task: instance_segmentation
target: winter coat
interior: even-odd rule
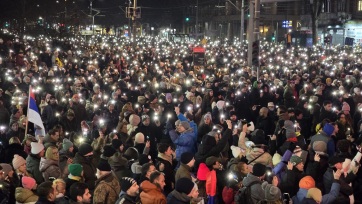
[[[56,178],[54,179],[61,178],[61,172],[59,166],[59,161],[52,160],[43,158],[41,158],[40,163],[39,169],[42,174],[43,177],[45,181],[49,181],[50,176]]]
[[[189,122],[191,130],[192,128],[194,132],[194,139],[196,143],[197,140],[198,131],[196,123],[193,121],[188,121],[188,119],[182,114],[180,114],[177,116],[180,121],[185,121]]]
[[[166,204],[167,202],[165,195],[163,194],[161,189],[159,188],[154,184],[147,180],[143,181],[145,182],[142,182],[140,187],[142,190],[141,194],[140,192],[141,203],[144,204]]]
[[[116,152],[113,156],[108,159],[108,161],[114,173],[117,177],[119,181],[120,181],[122,177],[132,177],[132,172],[129,168],[128,165],[128,161],[125,157],[124,158],[120,152]]]
[[[201,143],[203,136],[208,134],[211,130],[212,132],[212,127],[211,125],[203,124],[201,125],[200,125],[198,129],[197,142],[198,144]]]
[[[60,177],[65,178],[67,177],[69,173],[68,168],[69,164],[67,163],[69,158],[72,159],[74,158],[74,153],[67,151],[66,151],[63,149],[59,151],[59,165],[62,175],[62,176]]]
[[[119,198],[116,202],[116,204],[141,204],[140,199],[138,196],[136,197],[129,196],[129,195],[122,191],[121,192]]]
[[[272,166],[272,157],[269,153],[264,151],[264,149],[256,147],[248,149],[247,154],[246,152],[246,157],[249,162],[252,161],[254,161],[250,164],[253,165],[256,163],[260,163],[263,164],[267,166]],[[260,155],[261,155],[258,159],[257,157]],[[257,158],[256,160],[253,159]]]
[[[177,169],[175,177],[175,181],[176,181],[181,178],[190,178],[188,179],[192,180],[191,172],[191,168],[188,165],[181,163],[179,168]]]
[[[46,129],[46,130],[50,130],[51,129],[58,123],[58,119],[56,115],[57,110],[59,110],[60,109],[57,104],[51,105],[52,104],[48,104],[43,110],[41,117],[43,122]]]
[[[265,199],[265,194],[264,190],[263,190],[261,185],[262,183],[259,178],[255,176],[250,173],[243,179],[242,183],[244,187],[245,186],[251,186],[249,185],[253,182],[255,181],[259,182],[255,184],[250,187],[251,193],[251,199],[252,199],[254,204],[255,204],[260,201]]]
[[[37,202],[34,204],[55,204],[55,203],[50,201],[46,198],[39,198]]]
[[[357,177],[351,171],[346,177],[342,174],[339,180],[340,186],[340,190],[338,195],[334,203],[349,203],[349,200],[350,202],[349,196],[353,194],[353,189],[349,184]],[[323,177],[323,182],[325,190],[325,193],[329,193],[332,189],[332,185],[334,181],[333,170],[332,168],[328,168]]]
[[[294,91],[295,93],[295,89],[293,90],[290,86],[286,86],[283,96],[284,98],[284,103],[287,108],[293,108],[297,105],[296,100],[294,97],[295,96]]]
[[[32,191],[31,190],[20,187],[18,187],[17,189],[16,187],[15,194],[16,202],[20,203],[29,204],[34,203],[38,200],[38,196]]]
[[[172,161],[172,157],[169,158],[169,160],[167,160],[166,156],[161,154],[160,153],[157,159],[157,168],[159,171],[164,173],[166,186],[164,187],[164,191],[165,195],[168,195],[173,189],[174,184],[175,186],[175,174],[174,169],[176,168],[177,162],[178,161],[174,160]],[[170,159],[171,161],[169,161]]]
[[[168,194],[167,199],[167,204],[189,204],[191,202],[191,198],[184,193],[181,193],[175,190],[172,191],[172,192]]]
[[[41,172],[40,171],[40,167],[39,169],[40,163],[40,158],[39,158],[35,155],[31,154],[30,153],[26,159],[26,164],[27,172],[31,174],[36,181],[36,182],[38,185],[43,182],[44,182],[44,179]]]
[[[333,203],[333,202],[337,197],[339,193],[340,189],[340,184],[337,182],[333,182],[331,189],[331,191],[327,194],[323,195],[321,204],[328,204]],[[302,188],[300,188],[296,195],[292,198],[293,202],[293,204],[301,204],[303,200],[307,195],[308,191],[308,189]]]
[[[94,191],[93,202],[95,204],[113,204],[117,201],[119,193],[121,191],[119,182],[116,176],[111,172],[108,174],[103,176],[96,181],[96,186]]]
[[[180,161],[181,155],[186,152],[196,153],[195,152],[194,147],[195,143],[194,138],[194,133],[192,129],[189,129],[179,135],[177,134],[175,130],[173,130],[169,131],[169,136],[170,134],[171,139],[176,146],[176,158],[179,162]]]
[[[22,145],[17,143],[13,143],[13,144],[8,145],[8,147],[6,147],[6,154],[4,163],[12,163],[12,161],[14,157],[15,154],[19,154],[18,155],[23,157],[24,159],[28,156],[24,150],[23,146]]]
[[[97,179],[95,173],[96,175],[96,168],[92,161],[87,160],[87,158],[83,156],[78,153],[77,152],[74,158],[73,163],[81,164],[83,168],[83,177],[85,181],[85,182],[88,186],[90,191],[93,191],[95,187],[95,182]]]

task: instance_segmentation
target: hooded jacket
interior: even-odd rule
[[[88,186],[90,191],[93,191],[95,187],[95,182],[97,179],[95,173],[96,175],[96,168],[92,162],[92,160],[89,160],[87,159],[83,156],[78,153],[76,153],[76,154],[73,161],[74,163],[81,164],[83,168],[83,177],[85,181],[85,182]]]
[[[167,199],[167,204],[189,204],[191,202],[191,198],[184,193],[181,193],[175,190],[172,191],[172,192],[168,194]]]
[[[262,183],[259,178],[250,173],[243,179],[242,183],[244,187],[245,186],[249,186],[251,185],[251,195],[251,199],[252,199],[254,204],[258,203],[260,201],[265,199],[265,193],[263,189],[262,188]],[[261,182],[256,184],[252,185],[250,184],[255,181]]]
[[[33,175],[34,179],[35,179],[37,184],[44,182],[44,179],[41,172],[40,171],[40,167],[39,169],[40,163],[40,158],[39,158],[35,155],[31,154],[30,153],[26,159],[26,164],[27,172]]]

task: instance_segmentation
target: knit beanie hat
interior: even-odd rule
[[[204,119],[208,119],[207,118],[211,120],[212,118],[212,117],[210,113],[206,113],[204,116]]]
[[[83,170],[83,168],[81,164],[71,164],[68,166],[68,170],[71,175],[80,177]]]
[[[101,171],[111,171],[111,167],[107,160],[103,159],[100,159],[98,165],[97,164],[97,169],[99,169]]]
[[[260,177],[264,175],[266,171],[266,166],[260,163],[256,163],[255,165],[254,163],[252,174],[255,176]]]
[[[188,178],[181,178],[177,180],[176,183],[175,187],[176,191],[180,192],[181,193],[185,193],[186,195],[190,194],[190,193],[193,189],[195,186],[195,184]]]
[[[137,182],[132,178],[128,177],[122,177],[121,180],[121,189],[123,192],[127,192],[128,189],[135,183]]]
[[[180,124],[182,126],[186,129],[184,130],[188,130],[190,127],[190,125],[188,121],[181,121]]]
[[[142,167],[142,165],[150,162],[151,160],[152,162],[151,157],[152,156],[144,154],[140,154],[138,158],[139,163]]]
[[[180,163],[187,164],[194,158],[194,154],[190,152],[186,152],[182,153],[180,160],[182,162]]]
[[[26,160],[21,156],[20,156],[17,154],[15,154],[13,160],[12,159],[12,164],[15,170],[17,169],[24,164],[26,164]]]
[[[48,159],[53,160],[57,160],[55,161],[59,160],[59,156],[57,156],[57,155],[53,153],[53,150],[59,151],[58,150],[56,147],[51,147],[53,146],[49,147],[48,147],[45,154],[45,158]]]
[[[22,186],[26,189],[31,190],[36,186],[36,182],[34,178],[26,176],[23,176],[21,182],[22,182]]]
[[[138,126],[138,124],[139,124],[141,120],[139,116],[135,114],[132,114],[129,118],[129,124],[131,124],[133,126]]]
[[[4,171],[4,177],[8,176],[8,173],[14,169],[11,167],[11,165],[5,163],[1,163],[0,165],[2,168],[3,173]]]
[[[350,111],[350,107],[348,103],[347,102],[343,102],[342,109],[340,110],[345,111]]]
[[[322,200],[322,195],[321,190],[320,190],[317,188],[313,188],[309,189],[307,193],[306,198],[311,198],[318,203],[320,203]]]
[[[145,143],[145,137],[143,133],[140,132],[136,134],[135,137],[135,141],[134,142],[138,144],[142,144]]]
[[[290,161],[293,165],[294,166],[298,165],[298,164],[303,162],[302,158],[295,155],[293,155],[290,159]]]
[[[119,149],[123,144],[121,140],[119,139],[113,139],[111,143],[112,143],[112,145],[115,150],[119,150]]]
[[[73,144],[69,139],[65,138],[64,137],[62,146],[64,150],[69,150],[73,145]]]
[[[113,156],[116,152],[116,151],[113,147],[112,145],[105,145],[103,148],[103,152],[102,154],[103,156],[108,158],[109,157]]]
[[[82,156],[86,155],[91,152],[93,151],[93,150],[92,146],[87,143],[82,143],[79,147],[78,149],[78,153]]]
[[[267,182],[263,182],[262,187],[263,191],[264,189],[265,195],[265,199],[268,201],[276,201],[281,199],[281,192],[278,187],[273,186],[272,184],[268,184]]]
[[[285,120],[284,125],[284,126],[286,130],[286,137],[287,139],[290,138],[296,137],[295,131],[294,124],[293,122],[289,120]]]
[[[31,153],[35,155],[38,154],[43,150],[44,150],[44,145],[40,143],[36,142],[31,142]]]
[[[303,188],[308,190],[315,187],[315,179],[314,181],[313,177],[309,176],[306,176],[302,178],[299,183],[299,188]]]
[[[329,136],[331,136],[334,130],[334,126],[329,123],[326,123],[323,128],[323,132],[327,134]]]

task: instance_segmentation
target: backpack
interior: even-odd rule
[[[248,186],[244,186],[238,190],[238,191],[235,196],[234,200],[235,204],[253,204],[253,201],[251,197],[251,186],[254,186],[252,185],[257,184],[261,182],[259,181],[252,181]]]

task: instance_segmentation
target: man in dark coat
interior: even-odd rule
[[[45,150],[44,149],[44,145],[40,143],[34,142],[32,142],[31,145],[31,154],[28,155],[26,159],[26,164],[27,172],[34,176],[32,177],[36,180],[37,184],[44,182],[44,179],[41,173],[39,167],[40,163],[40,159],[45,156],[44,155]]]
[[[60,112],[56,112],[60,110],[60,107],[56,104],[56,100],[54,96],[52,96],[51,95],[49,104],[45,107],[42,113],[42,120],[45,125],[45,129],[48,131],[55,126],[58,122],[58,117],[60,117]]]
[[[84,143],[79,146],[79,149],[74,158],[73,162],[82,165],[84,174],[83,175],[85,183],[88,185],[89,189],[92,193],[95,187],[95,181],[97,180],[96,175],[96,168],[92,161],[93,159],[93,150],[92,146],[86,143]]]

